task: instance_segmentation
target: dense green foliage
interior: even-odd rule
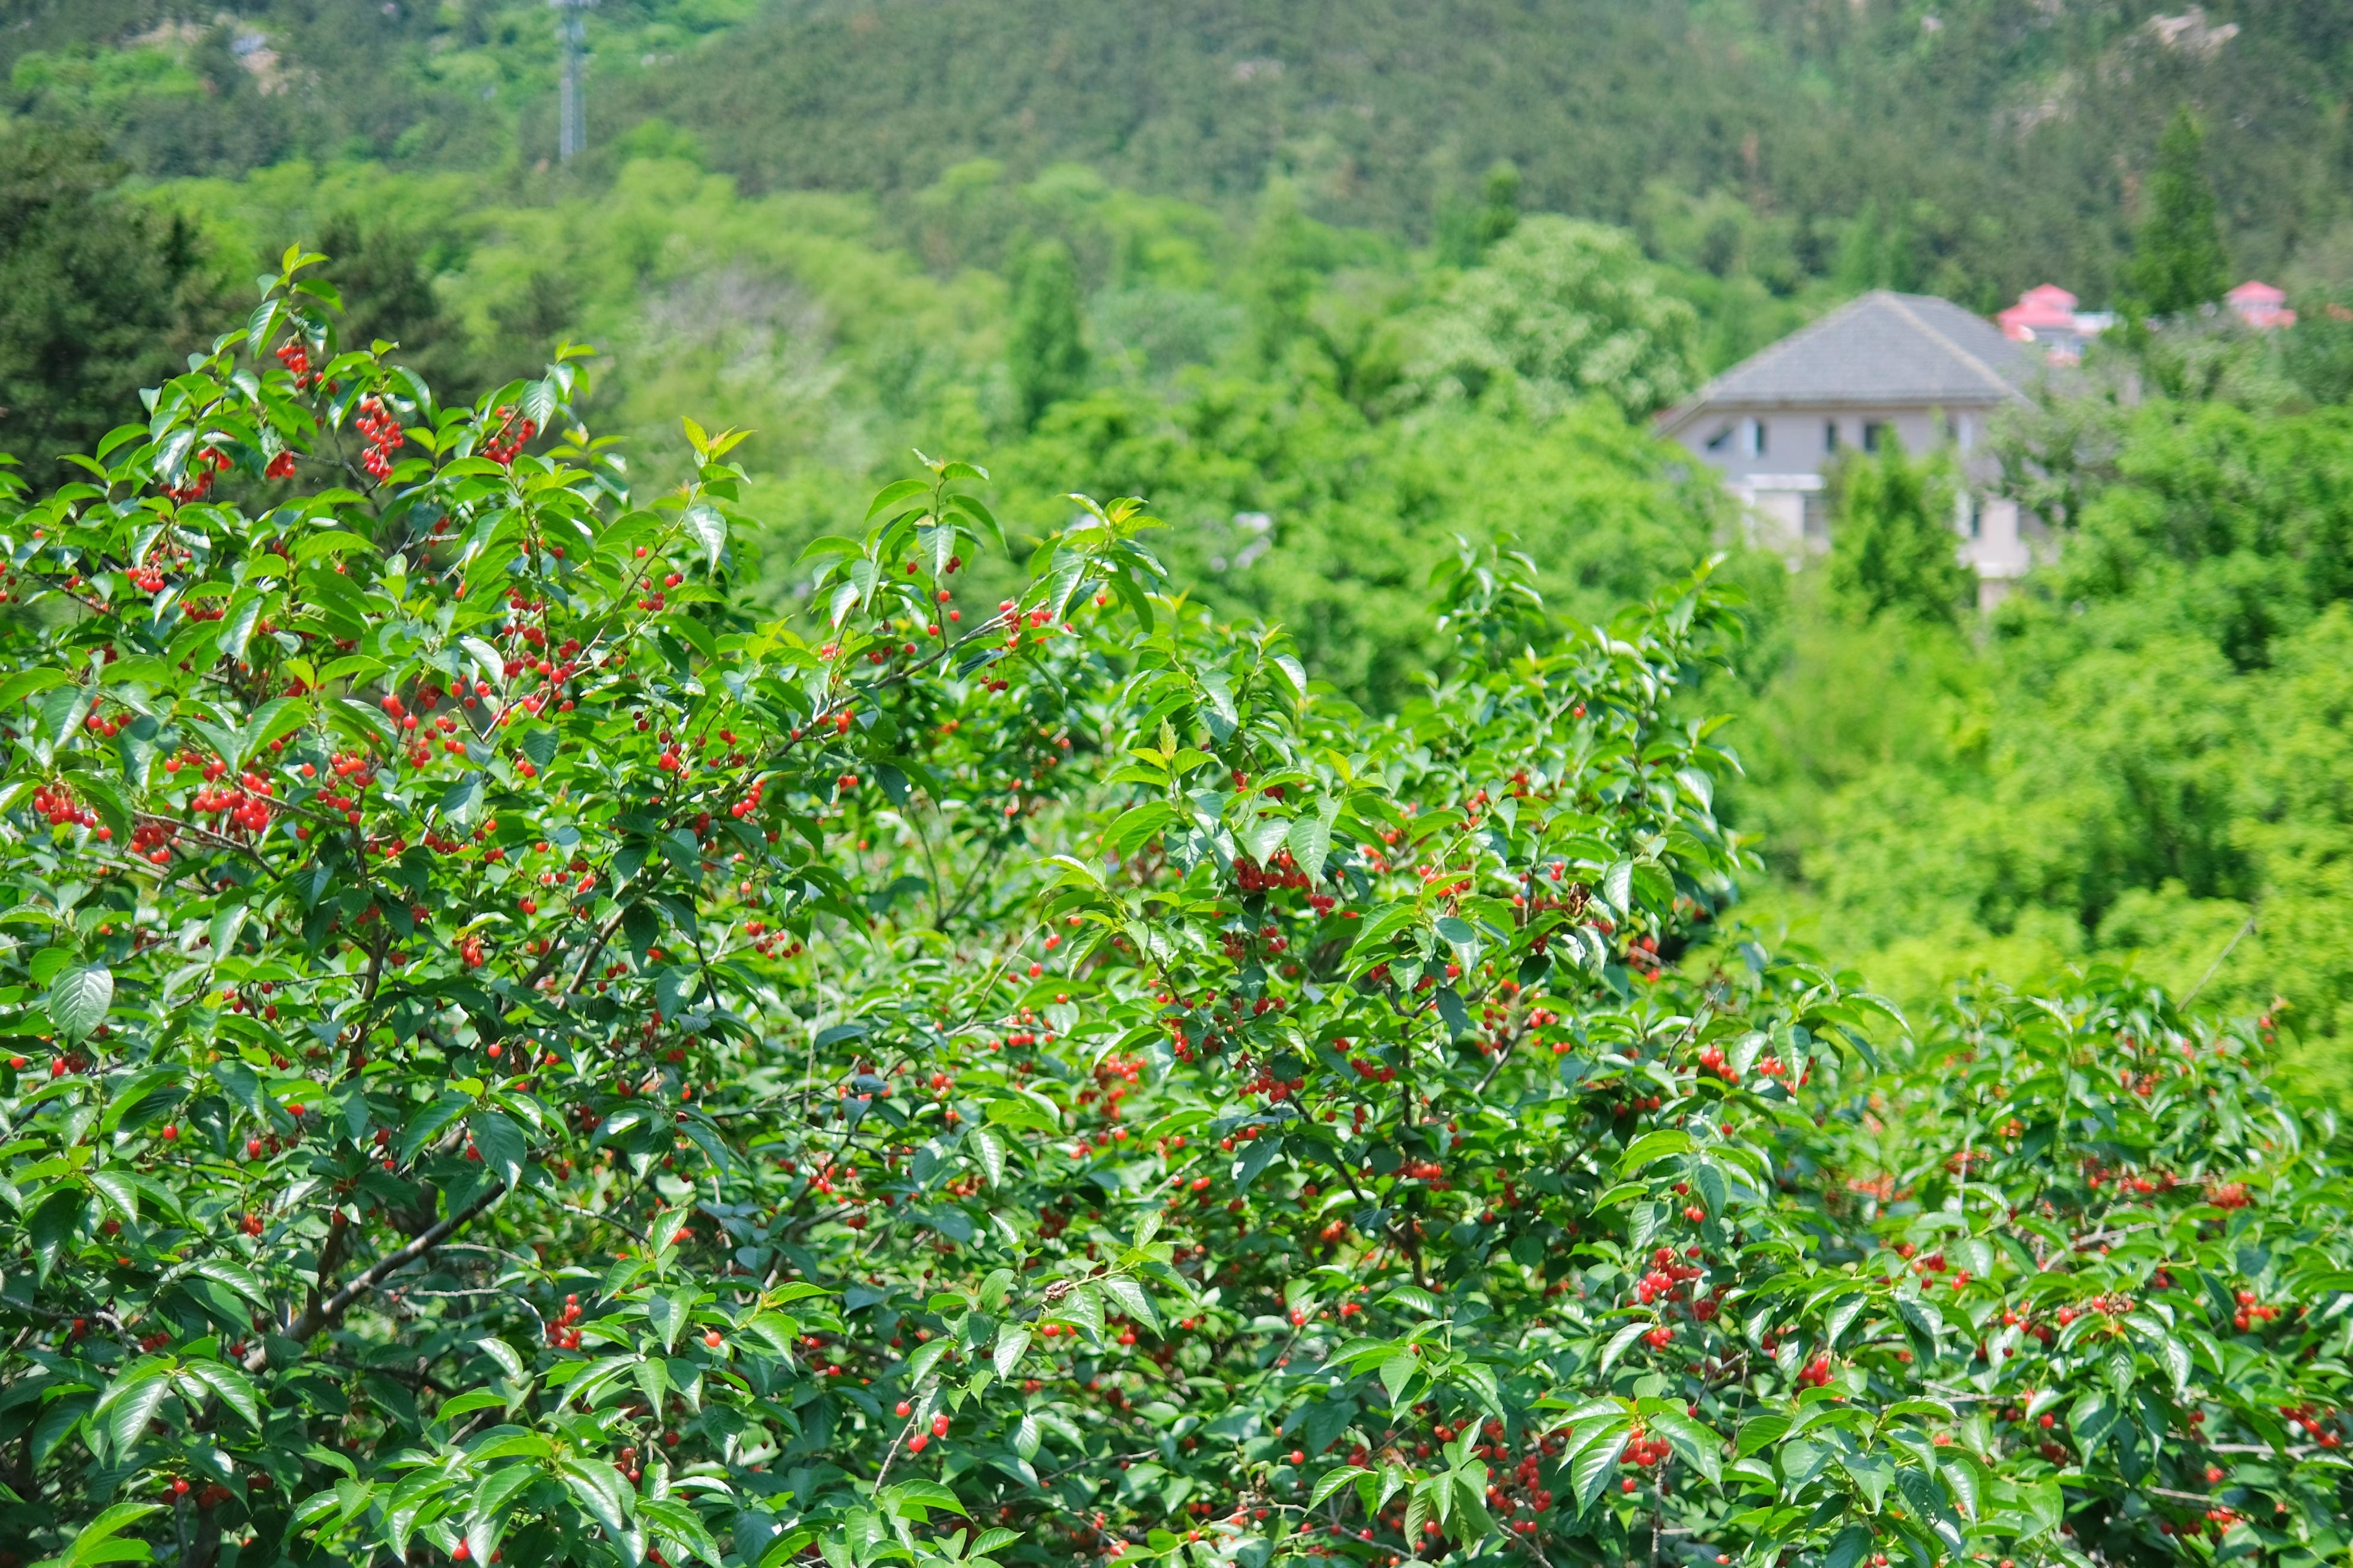
[[[176,369],[177,353],[196,346],[196,316],[211,307],[192,228],[184,219],[160,217],[107,191],[118,176],[87,136],[19,129],[0,134],[0,448],[29,465],[41,482],[54,480],[57,458],[90,447],[118,419],[127,394]]]
[[[2202,160],[2204,138],[2196,120],[2186,107],[2176,114],[2160,142],[2149,180],[2134,260],[2127,280],[2132,307],[2158,317],[2176,317],[2219,301],[2231,284],[2217,224],[2217,198]]]
[[[128,321],[123,353],[60,356],[17,407],[77,412],[73,437],[0,437],[47,483],[50,457],[172,366],[186,297],[244,282],[249,261],[299,237],[331,251],[351,342],[385,338],[452,400],[532,375],[565,338],[604,350],[589,412],[640,457],[640,488],[688,476],[670,432],[677,410],[755,432],[735,453],[759,528],[742,542],[744,578],[765,605],[807,606],[805,544],[856,525],[854,499],[900,473],[910,449],[991,453],[995,503],[1031,538],[1055,528],[1073,490],[1150,498],[1171,576],[1218,614],[1279,621],[1319,675],[1384,712],[1446,651],[1424,588],[1464,539],[1516,545],[1567,621],[1597,621],[1728,548],[1756,636],[1714,690],[1750,776],[1725,783],[1729,819],[1767,846],[1747,899],[1918,1007],[1983,963],[2021,979],[2073,957],[2131,958],[2186,988],[2229,946],[2208,996],[2280,1013],[2318,1074],[2345,1026],[2333,861],[2342,813],[2286,759],[2334,756],[2335,441],[2327,405],[2353,387],[2342,199],[2342,17],[2328,7],[2211,8],[2196,26],[2036,6],[1887,7],[1187,9],[1012,5],[735,8],[643,0],[591,13],[591,157],[569,171],[536,168],[552,143],[553,16],[522,3],[333,16],[276,5],[170,20],[154,5],[34,6],[3,39],[22,119],[92,128],[162,187],[137,197],[87,166],[70,198],[161,237],[185,214],[203,276],[111,266],[78,292],[44,277],[0,297],[0,338],[40,339],[45,298],[86,311],[91,345]],[[2266,341],[2177,325],[2136,346],[2132,374],[2049,402],[2010,482],[2076,549],[1995,625],[1919,629],[1857,606],[1947,603],[1934,505],[1901,508],[1902,535],[1850,527],[1820,574],[1745,554],[1729,504],[1634,422],[1662,400],[1862,286],[1931,287],[1984,307],[2047,277],[2112,301],[2135,248],[2155,268],[2207,189],[2231,260],[2297,287],[2304,322]],[[2212,140],[2186,157],[2162,141],[2190,100]],[[2124,416],[2103,390],[2134,380],[2173,413]],[[1017,574],[983,559],[975,581],[1001,595]],[[2151,670],[2147,705],[2110,701]]]
[[[2072,410],[2029,445],[2063,439],[2084,467],[2047,480],[2075,510],[2062,556],[1995,616],[1982,649],[1954,630],[1805,624],[1762,710],[1753,806],[1793,894],[1773,901],[1909,1001],[1926,1000],[1980,963],[2013,974],[2096,953],[2139,956],[2151,973],[2186,988],[2213,971],[2209,994],[2253,1011],[2283,1001],[2282,1024],[2325,1046],[2312,1066],[2333,1076],[2353,1014],[2353,973],[2343,934],[2349,814],[2339,784],[2353,759],[2347,535],[2353,429],[2343,409],[2259,416],[2221,403],[2152,403],[2135,409]]]
[[[5,811],[0,1233],[5,1527],[58,1562],[632,1563],[809,1564],[1616,1563],[1644,1555],[1731,1563],[2209,1561],[2218,1550],[2316,1568],[2344,1554],[2353,1247],[2334,1131],[2267,1086],[2262,1027],[2218,1026],[2105,973],[2042,1001],[1985,991],[1910,1043],[1853,982],[1720,932],[1746,858],[1713,805],[1730,763],[1690,689],[1735,647],[1737,607],[1705,569],[1600,627],[1561,625],[1516,557],[1466,544],[1436,579],[1435,668],[1384,716],[1319,681],[1279,628],[1222,626],[1187,604],[1140,503],[1073,499],[993,609],[967,574],[1005,542],[979,468],[937,461],[807,552],[817,617],[798,627],[746,601],[738,437],[693,426],[681,485],[650,496],[579,422],[577,356],[459,405],[372,350],[347,350],[292,252],[260,312],[102,442],[89,474],[8,519]]]
[[[1850,455],[1832,474],[1832,542],[1828,572],[1829,587],[1865,616],[1891,613],[1949,624],[1976,596],[1975,574],[1957,560],[1953,541],[1960,483],[1947,454],[1912,459],[1891,431],[1883,434],[1879,453]]]
[[[1989,310],[2047,279],[2100,300],[2121,290],[2161,132],[2185,102],[2204,116],[2229,254],[2256,276],[2344,258],[2348,239],[2346,88],[2353,24],[2327,0],[2210,5],[2178,15],[2006,0],[1834,5],[1795,0],[1599,6],[1554,0],[1521,5],[1194,0],[1142,8],[1126,0],[885,0],[853,6],[720,0],[607,0],[588,14],[591,167],[686,138],[751,189],[878,193],[902,216],[920,193],[973,157],[999,159],[1024,179],[1070,161],[1096,165],[1121,184],[1240,210],[1277,174],[1293,177],[1317,216],[1438,241],[1458,261],[1476,244],[1490,166],[1508,160],[1518,184],[1504,205],[1636,226],[1654,254],[1717,279],[1780,294],[1809,278],[1928,289]],[[350,9],[269,0],[195,8],[163,0],[30,0],[0,42],[13,113],[93,129],[151,175],[232,174],[291,158],[382,160],[405,168],[534,169],[554,153],[555,18],[534,0]]]

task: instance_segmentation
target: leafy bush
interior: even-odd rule
[[[1635,418],[1675,402],[1698,384],[1696,314],[1688,303],[1662,290],[1630,233],[1543,214],[1522,221],[1489,250],[1484,263],[1461,274],[1420,321],[1405,371],[1405,395],[1417,400],[1478,399],[1494,390],[1524,398],[1539,411],[1551,412],[1588,395],[1608,398]]]
[[[1925,620],[1952,622],[1973,597],[1974,574],[1959,561],[1954,522],[1960,479],[1948,455],[1932,454],[1916,462],[1908,458],[1891,431],[1877,455],[1850,454],[1838,466],[1833,476],[1834,535],[1828,578],[1832,588],[1864,615],[1891,613]]]
[[[1311,677],[1279,632],[1214,626],[1162,575],[1137,504],[1082,502],[1008,600],[959,603],[966,559],[1000,538],[974,467],[944,461],[880,493],[861,533],[813,545],[820,630],[751,619],[733,595],[734,437],[689,426],[692,477],[649,502],[575,420],[576,356],[462,407],[335,333],[293,253],[259,312],[8,529],[6,884],[4,1250],[5,1531],[63,1561],[619,1563],[1041,1564],[1059,1559],[1620,1562],[2125,1558],[2265,1548],[2290,1563],[2338,1554],[2348,1249],[2327,1138],[2263,1087],[2262,1047],[2102,978],[2051,1003],[1989,997],[1882,1077],[1888,1014],[1842,978],[1711,936],[1744,860],[1711,804],[1726,759],[1679,696],[1737,624],[1706,572],[1605,627],[1563,634],[1514,559],[1468,548],[1437,583],[1447,661],[1396,713],[1363,714]]]

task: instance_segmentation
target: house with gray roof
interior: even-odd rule
[[[1718,471],[1757,520],[1760,540],[1792,554],[1826,550],[1830,541],[1823,474],[1844,450],[1875,451],[1892,434],[1915,455],[1948,445],[1957,451],[1968,483],[1955,520],[1958,553],[1980,576],[1980,603],[1990,605],[2030,567],[2042,529],[2010,500],[1989,493],[1995,468],[1982,448],[1989,418],[2003,405],[2024,398],[2026,386],[2048,363],[2047,354],[2011,340],[1995,324],[1940,298],[1880,290],[1862,295],[1729,370],[1660,416],[1660,430]]]

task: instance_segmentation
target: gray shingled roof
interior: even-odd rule
[[[1663,429],[1672,432],[1705,412],[1841,404],[1952,406],[1992,404],[2017,396],[2039,363],[1987,321],[1942,298],[1878,290],[1862,296],[1730,369],[1664,417]]]

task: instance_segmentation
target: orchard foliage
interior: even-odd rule
[[[463,407],[334,331],[332,298],[292,255],[259,312],[7,527],[5,1027],[0,1307],[5,1537],[65,1562],[955,1564],[1526,1562],[1863,1563],[2341,1554],[2343,1353],[2353,1281],[2329,1138],[2264,1089],[2261,1047],[2104,979],[2053,1003],[1985,999],[1914,1048],[1852,982],[1716,934],[1746,858],[1712,805],[1731,763],[1683,693],[1738,628],[1707,572],[1601,628],[1553,623],[1515,557],[1468,548],[1433,586],[1453,656],[1394,714],[1362,713],[1311,677],[1279,632],[1218,628],[1163,574],[1141,502],[1071,500],[1011,599],[959,598],[965,564],[1006,544],[975,467],[937,461],[876,498],[862,534],[811,546],[812,616],[763,620],[736,591],[734,437],[689,427],[694,477],[653,499],[577,420],[575,357]]]

